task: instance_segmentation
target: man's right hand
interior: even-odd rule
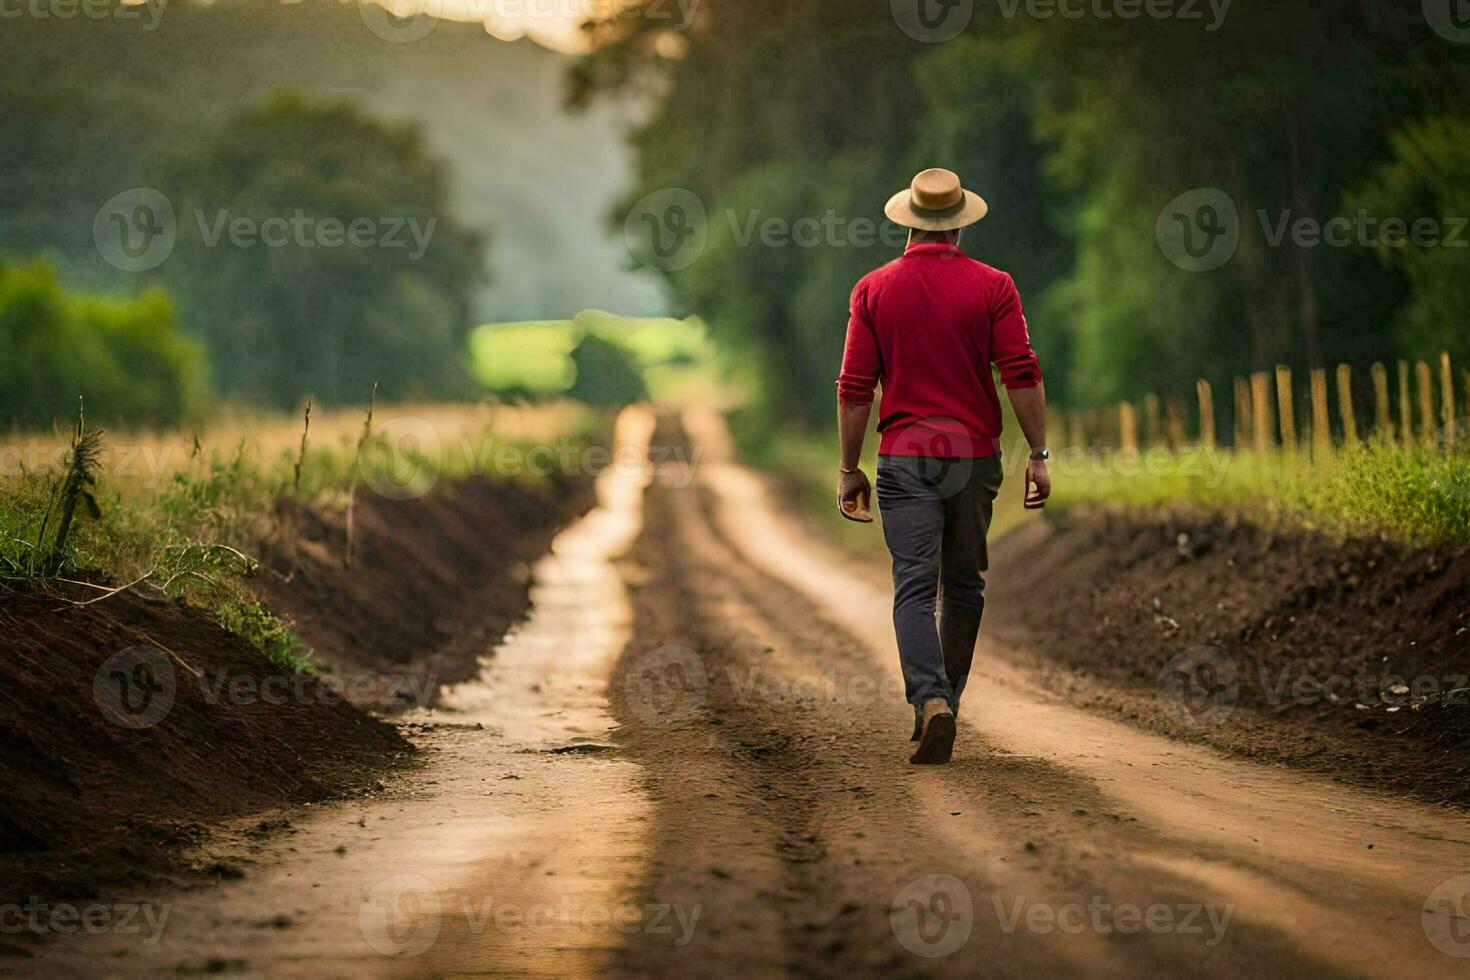
[[[851,472],[842,473],[839,484],[838,495],[839,511],[845,519],[860,523],[870,523],[874,520],[871,510],[871,499],[872,491],[869,479],[861,469],[856,469]]]

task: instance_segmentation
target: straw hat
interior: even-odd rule
[[[959,176],[950,170],[936,168],[923,171],[915,176],[909,189],[897,193],[886,204],[885,213],[888,218],[901,226],[926,231],[948,231],[964,227],[979,221],[988,214],[988,205],[980,196],[963,188]]]

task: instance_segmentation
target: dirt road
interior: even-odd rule
[[[733,975],[980,972],[1004,976],[1470,975],[1470,823],[1462,816],[1181,745],[1070,707],[994,656],[983,636],[953,765],[930,769],[906,765],[911,712],[902,702],[883,582],[825,549],[771,501],[759,476],[732,463],[717,421],[693,415],[685,426],[702,451],[692,485],[614,467],[600,481],[598,509],[563,533],[536,571],[531,620],[487,660],[480,680],[455,690],[409,734],[430,749],[425,768],[373,800],[282,815],[290,826],[269,832],[241,828],[233,853],[210,855],[243,866],[244,879],[154,900],[167,917],[158,935],[58,936],[36,968],[118,974],[181,969],[269,975]],[[621,445],[644,446],[653,434],[652,417],[632,411],[619,423]]]

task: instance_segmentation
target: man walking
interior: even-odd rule
[[[912,230],[904,255],[862,278],[852,293],[845,351],[838,386],[841,455],[838,505],[848,520],[871,521],[871,484],[859,465],[875,388],[882,387],[878,429],[881,436],[877,489],[886,542],[893,558],[894,618],[907,699],[915,709],[914,764],[941,764],[951,759],[959,701],[966,684],[983,611],[986,535],[1003,474],[1000,455],[1001,409],[990,365],[997,368],[1031,452],[1027,468],[1025,507],[1041,509],[1050,495],[1043,382],[1015,285],[1009,275],[968,257],[958,246],[961,229],[984,218],[989,206],[951,171],[933,168],[916,175],[910,187],[891,198],[884,211],[891,220]]]

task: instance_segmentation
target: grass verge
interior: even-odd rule
[[[170,460],[145,479],[102,466],[87,491],[96,508],[80,510],[64,540],[56,539],[54,515],[70,469],[69,453],[46,451],[42,465],[19,464],[0,485],[0,578],[51,581],[70,592],[87,589],[79,601],[104,601],[109,587],[150,585],[208,611],[226,629],[242,637],[275,662],[296,671],[312,672],[311,652],[262,601],[249,579],[259,566],[250,552],[267,537],[293,537],[292,509],[277,506],[283,498],[295,498],[319,508],[345,510],[354,495],[378,493],[397,499],[422,495],[439,486],[478,474],[534,483],[583,466],[582,455],[603,427],[602,418],[591,410],[556,408],[539,432],[518,415],[508,421],[481,405],[402,408],[378,406],[372,437],[359,449],[344,416],[355,415],[359,431],[364,417],[357,409],[319,414],[307,428],[303,452],[301,420],[289,434],[282,419],[258,436],[243,435],[237,422],[226,431],[238,440],[227,450],[204,451],[193,434],[127,435],[112,441],[119,452],[140,459]],[[35,445],[52,437],[20,433],[8,438],[9,446]]]

